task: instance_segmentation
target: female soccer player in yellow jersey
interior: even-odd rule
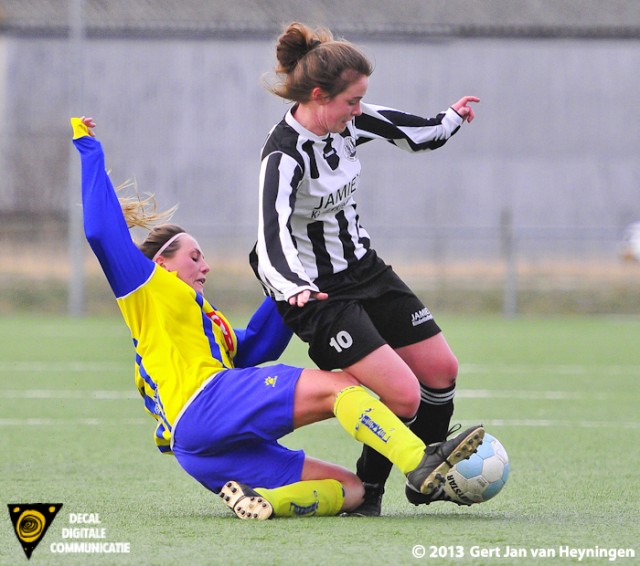
[[[149,217],[130,200],[120,202],[105,169],[105,160],[101,144],[93,136],[92,118],[71,118],[74,142],[82,158],[82,197],[85,234],[104,271],[132,337],[136,358],[135,381],[147,411],[157,422],[155,439],[160,451],[173,454],[187,473],[216,494],[242,519],[262,519],[281,516],[333,515],[354,509],[363,501],[364,489],[359,477],[342,467],[306,456],[302,450],[289,450],[277,440],[299,427],[334,416],[353,437],[381,452],[400,468],[413,488],[428,494],[438,488],[451,465],[472,455],[485,434],[481,426],[472,427],[446,443],[426,446],[382,403],[363,389],[355,378],[346,372],[330,372],[279,365],[254,367],[281,354],[291,337],[270,298],[266,299],[243,330],[234,330],[225,316],[203,297],[203,289],[211,270],[196,239],[176,224],[155,225],[139,248],[133,242],[128,229],[133,225],[149,226],[156,216]]]
[[[355,196],[361,192],[359,151],[362,145],[379,139],[411,153],[440,149],[465,123],[474,120],[472,104],[480,101],[476,96],[465,96],[432,118],[419,117],[399,110],[365,102],[372,65],[361,50],[347,41],[334,39],[329,29],[314,29],[296,21],[288,25],[276,42],[276,79],[271,92],[293,104],[282,120],[271,129],[262,150],[258,238],[250,261],[267,294],[277,300],[278,308],[288,326],[309,345],[309,355],[321,370],[345,369],[380,397],[427,444],[446,439],[453,411],[458,362],[428,308],[376,253],[361,222]],[[366,487],[365,501],[355,514],[379,516],[384,486],[391,469],[390,462],[365,445],[356,470]],[[406,495],[413,504],[428,503],[432,500],[407,486]],[[393,184],[385,189],[398,193],[399,187]]]

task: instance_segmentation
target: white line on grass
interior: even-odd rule
[[[605,421],[534,419],[492,419],[482,423],[488,427],[529,428],[576,428],[599,429],[629,429],[636,430],[640,429],[640,422],[615,422]],[[89,418],[67,419],[43,418],[5,418],[0,420],[0,427],[32,427],[40,426],[44,427],[61,426],[90,426],[127,425],[131,426],[152,425],[153,421],[148,418],[131,418],[127,419],[113,418]],[[333,419],[314,424],[314,426],[338,426]],[[468,422],[462,422],[463,426],[470,426],[474,423]]]
[[[587,399],[592,400],[606,400],[611,394],[603,393],[587,392],[561,391],[551,391],[547,390],[539,391],[474,389],[463,389],[456,392],[456,399],[507,399],[530,400],[548,400],[552,401],[575,400]]]
[[[553,374],[569,376],[598,375],[608,376],[625,375],[633,375],[640,376],[640,365],[610,365],[596,366],[588,364],[480,364],[469,363],[460,365],[460,374],[479,374],[510,373],[515,374],[533,372],[546,375]],[[49,372],[54,371],[63,372],[120,371],[132,369],[133,362],[83,362],[79,361],[67,362],[58,362],[40,361],[8,362],[0,362],[0,372]]]
[[[95,426],[118,425],[132,426],[147,425],[153,425],[153,421],[148,418],[132,418],[126,419],[116,418],[112,419],[104,418],[89,418],[67,419],[43,418],[5,418],[0,420],[0,427],[45,427],[68,426]]]
[[[625,422],[598,421],[578,420],[574,421],[570,420],[530,419],[491,419],[493,420],[483,421],[484,426],[506,427],[513,428],[526,428],[530,427],[537,428],[580,428],[603,429],[609,428],[622,429],[640,429],[640,422],[633,422],[629,421]],[[474,424],[470,422],[463,425],[471,426]]]
[[[31,389],[29,390],[0,390],[0,398],[5,399],[83,399],[106,400],[140,399],[140,396],[135,389],[127,390],[67,390]]]
[[[87,336],[87,330],[82,327],[70,327],[64,328],[49,326],[47,327],[39,327],[37,331],[37,337],[61,339],[59,338],[83,338]],[[89,330],[91,337],[95,338],[112,337],[121,337],[126,340],[130,340],[127,330],[119,324],[116,326],[100,326]]]
[[[31,373],[48,372],[89,372],[106,371],[111,372],[132,370],[133,366],[133,361],[130,363],[106,362],[46,362],[30,361],[28,362],[0,362],[0,372],[27,372]]]
[[[548,391],[469,389],[462,389],[455,395],[459,399],[505,399],[558,401],[587,399],[594,400],[606,400],[611,394],[597,392]],[[126,390],[81,390],[35,389],[18,390],[14,389],[0,390],[0,399],[85,399],[104,400],[139,399],[139,394],[134,388]]]
[[[472,364],[461,364],[460,369],[460,374],[483,374],[506,373],[516,374],[534,372],[538,374],[551,375],[578,376],[591,375],[612,376],[629,375],[640,376],[640,365],[608,365],[598,366],[591,364],[514,364]]]

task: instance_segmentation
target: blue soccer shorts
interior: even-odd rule
[[[281,445],[277,440],[293,431],[294,390],[303,369],[280,364],[275,366],[240,369],[229,369],[215,375],[191,401],[179,418],[173,429],[173,453],[184,470],[211,491],[218,493],[226,481],[233,480],[255,487],[274,488],[300,481],[305,456],[303,450],[291,450]]]

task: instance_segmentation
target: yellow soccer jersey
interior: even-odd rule
[[[136,385],[144,399],[146,408],[158,421],[156,432],[156,442],[162,451],[169,450],[172,426],[184,405],[210,376],[224,369],[233,367],[233,359],[237,346],[235,333],[224,316],[213,308],[201,295],[177,278],[175,274],[156,267],[147,283],[126,296],[118,299],[118,304],[131,333],[136,351]]]

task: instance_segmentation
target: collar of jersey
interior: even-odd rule
[[[293,115],[293,113],[295,106],[289,110],[285,116],[285,120],[287,124],[293,128],[298,133],[306,138],[321,142],[325,141],[329,137],[333,137],[333,134],[329,133],[323,137],[316,134],[307,129],[298,122]]]

